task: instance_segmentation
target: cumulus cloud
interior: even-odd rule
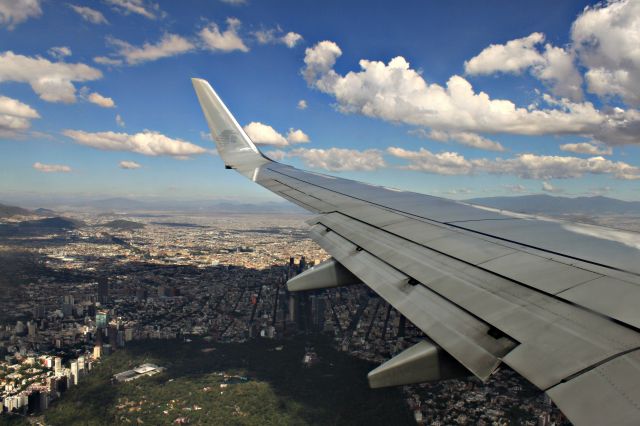
[[[587,158],[582,158],[563,156],[552,156],[529,154],[520,154],[512,158],[503,158],[489,159],[485,158],[469,159],[455,152],[447,152],[435,154],[423,148],[417,151],[412,151],[396,147],[391,147],[386,150],[390,155],[407,160],[408,164],[401,167],[406,169],[444,175],[464,175],[484,173],[504,175],[512,175],[527,179],[557,179],[578,178],[588,174],[605,175],[611,175],[617,179],[630,180],[640,179],[640,168],[623,162],[615,162],[599,156]]]
[[[515,193],[521,193],[526,192],[528,191],[526,187],[520,184],[512,184],[508,185],[503,185],[503,186],[508,192]]]
[[[48,54],[55,59],[60,60],[64,58],[72,55],[72,52],[70,48],[66,46],[56,46],[58,47],[53,47],[48,50]]]
[[[30,128],[32,119],[36,119],[40,117],[37,111],[28,105],[15,99],[0,95],[0,137],[14,137]]]
[[[290,128],[286,136],[284,136],[271,126],[258,122],[251,122],[243,127],[245,132],[256,145],[268,145],[272,146],[283,147],[299,143],[308,143],[310,140],[309,136],[301,130]]]
[[[227,29],[222,32],[216,23],[211,23],[200,31],[199,35],[203,43],[205,48],[212,51],[229,52],[237,50],[243,52],[248,52],[249,50],[238,33],[239,28],[241,24],[240,20],[233,18],[227,18]]]
[[[433,130],[428,133],[423,130],[425,129],[417,129],[417,131],[411,131],[410,133],[422,138],[428,138],[440,142],[445,142],[452,141],[467,146],[479,149],[494,151],[505,151],[505,149],[500,143],[471,132],[449,132],[438,130]]]
[[[150,156],[156,156],[163,155],[172,156],[176,158],[185,158],[192,155],[202,154],[206,152],[204,148],[189,142],[178,139],[172,139],[158,132],[146,130],[135,134],[119,133],[110,131],[104,132],[87,132],[79,130],[66,130],[62,133],[73,140],[77,143],[103,150],[118,151],[128,151]]]
[[[49,173],[68,173],[72,171],[71,167],[66,165],[50,164],[44,164],[39,162],[35,162],[32,167],[37,170],[42,172]]]
[[[125,123],[123,119],[120,114],[116,114],[115,118],[116,124],[120,127],[125,127]]]
[[[69,3],[69,7],[81,16],[84,20],[93,24],[108,24],[108,21],[100,11],[93,9],[89,7],[70,4]]]
[[[309,167],[314,168],[318,168],[336,172],[349,171],[373,171],[386,166],[381,150],[371,149],[362,151],[351,149],[334,148],[324,149],[314,149],[298,148],[288,152],[286,156],[299,158]]]
[[[572,143],[564,144],[560,145],[560,150],[568,152],[591,155],[599,156],[600,155],[611,155],[613,152],[612,148],[594,144],[585,142],[581,143]]]
[[[493,44],[483,50],[476,56],[465,62],[465,72],[470,75],[486,75],[498,72],[520,74],[525,70],[530,69],[533,75],[547,84],[556,96],[564,97],[577,101],[583,100],[582,85],[582,77],[575,65],[575,58],[572,51],[559,47],[555,47],[549,43],[544,46],[544,50],[538,48],[544,41],[544,34],[535,32],[526,37],[509,41],[504,44]]]
[[[561,193],[565,190],[561,188],[553,185],[550,183],[546,181],[545,180],[542,184],[542,189],[544,192],[555,193]]]
[[[115,103],[111,97],[105,97],[100,94],[96,92],[92,92],[85,98],[90,102],[104,108],[111,108],[115,107]]]
[[[287,47],[292,48],[296,46],[297,44],[303,40],[303,38],[300,34],[293,32],[288,32],[284,35],[280,39]]]
[[[98,56],[93,58],[94,62],[95,62],[102,65],[114,66],[118,66],[123,64],[123,61],[120,59],[112,58],[104,56]]]
[[[466,73],[474,75],[489,75],[497,72],[520,73],[524,70],[534,65],[537,65],[543,62],[543,59],[534,46],[544,41],[544,34],[536,32],[529,35],[529,36],[509,41],[504,44],[492,44],[464,64]]]
[[[165,15],[160,9],[159,4],[143,0],[106,0],[106,3],[111,5],[113,9],[125,15],[134,14],[140,15],[148,19],[154,20]]]
[[[287,146],[289,145],[289,141],[272,127],[268,125],[258,122],[252,122],[242,127],[251,140],[257,145]]]
[[[315,86],[325,92],[331,92],[336,80],[340,78],[332,69],[337,59],[342,55],[342,51],[336,43],[331,41],[326,40],[318,43],[314,46],[306,49],[304,60],[305,66],[302,71],[305,79],[310,86]]]
[[[470,174],[473,170],[473,164],[463,156],[454,152],[445,152],[435,154],[424,148],[420,148],[419,151],[412,151],[397,147],[388,147],[387,152],[392,156],[403,159],[408,160],[409,164],[403,167],[409,170],[419,171],[443,175],[459,175]]]
[[[40,0],[22,0],[18,1],[12,0],[0,0],[0,26],[6,26],[9,30],[13,30],[17,25],[31,18],[38,17],[42,15],[41,3]]]
[[[30,84],[33,90],[45,101],[54,102],[72,103],[76,101],[76,90],[72,82],[80,82],[94,80],[101,78],[102,74],[99,70],[81,63],[73,64],[61,62],[53,62],[41,57],[32,57],[14,54],[11,50],[0,54],[0,83],[8,81],[21,82]]]
[[[306,143],[310,142],[310,140],[309,136],[299,129],[296,129],[290,128],[286,138],[288,142],[292,144],[299,143]]]
[[[260,30],[253,33],[258,43],[263,44],[273,44],[278,43],[283,44],[290,48],[294,47],[304,39],[300,34],[293,32],[287,32],[285,35],[280,26],[272,29]]]
[[[307,100],[302,99],[298,101],[297,106],[298,109],[303,110],[307,109],[308,105],[306,101]]]
[[[573,24],[571,32],[572,41],[582,64],[588,69],[585,75],[588,90],[592,93],[603,97],[612,96],[618,96],[628,104],[636,106],[640,105],[640,51],[638,47],[640,38],[640,2],[633,0],[624,0],[620,1],[611,1],[586,8]]]
[[[334,42],[323,41],[306,50],[302,73],[309,84],[319,90],[335,97],[338,109],[344,113],[357,113],[389,121],[450,132],[491,133],[507,133],[524,135],[569,134],[587,135],[609,144],[639,143],[640,115],[639,111],[616,109],[605,112],[599,110],[590,102],[574,102],[567,99],[556,99],[549,96],[543,97],[549,108],[523,108],[506,99],[492,99],[485,92],[476,92],[464,77],[453,75],[444,86],[434,83],[427,83],[418,71],[414,70],[403,57],[395,57],[387,63],[365,60],[359,62],[360,70],[341,75],[332,68],[342,52]]]
[[[270,150],[265,153],[265,155],[273,160],[278,161],[280,161],[286,158],[287,154],[285,151],[281,150]]]
[[[142,167],[140,164],[134,161],[120,161],[119,166],[122,169],[130,170],[134,169],[138,169]]]
[[[170,57],[186,53],[195,49],[195,45],[187,39],[179,35],[167,33],[156,43],[145,43],[140,47],[136,47],[125,41],[113,38],[108,39],[109,43],[118,48],[116,55],[122,57],[127,64],[131,65],[135,65],[150,61],[154,61],[163,58]],[[100,63],[108,63],[104,59],[100,59]],[[99,58],[103,58],[99,57],[94,59],[97,63]],[[116,63],[112,62],[108,65],[116,65]]]

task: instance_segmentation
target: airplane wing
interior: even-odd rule
[[[640,235],[619,230],[501,211],[436,197],[378,186],[300,170],[265,158],[241,128],[207,81],[193,78],[193,84],[220,155],[227,166],[282,197],[316,214],[310,221],[312,238],[334,258],[298,276],[289,287],[318,288],[318,281],[326,280],[326,287],[361,280],[422,330],[430,338],[403,352],[369,374],[370,385],[377,387],[450,377],[449,372],[461,367],[485,381],[502,362],[547,393],[574,424],[637,424],[640,418]]]

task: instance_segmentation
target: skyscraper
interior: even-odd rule
[[[103,329],[107,328],[108,322],[108,312],[106,311],[98,311],[96,314],[96,328],[99,329]]]
[[[100,278],[98,281],[98,300],[101,304],[105,304],[108,303],[109,299],[109,286],[108,282],[106,278]]]

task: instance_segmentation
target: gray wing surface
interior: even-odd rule
[[[206,81],[193,78],[194,87],[224,164],[282,197],[316,214],[310,221],[312,238],[352,273],[419,327],[430,339],[481,380],[486,380],[502,362],[507,365],[548,394],[574,424],[637,424],[640,417],[640,234],[491,209],[436,197],[372,185],[301,170],[272,161],[259,152]]]

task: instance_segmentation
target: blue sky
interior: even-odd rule
[[[640,111],[640,56],[628,39],[639,38],[640,10],[636,2],[615,2],[595,5],[582,1],[513,2],[421,1],[398,3],[363,1],[337,2],[289,1],[172,1],[122,0],[54,2],[0,0],[0,200],[46,197],[108,197],[275,200],[275,196],[225,169],[205,134],[207,129],[190,82],[190,77],[207,78],[264,152],[295,166],[379,184],[455,198],[547,192],[564,195],[605,195],[632,200],[640,200]]]

